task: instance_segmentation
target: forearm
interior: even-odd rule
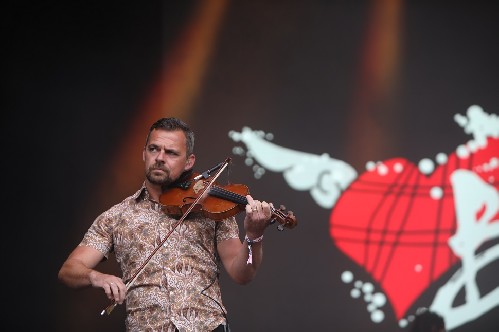
[[[255,242],[251,243],[251,239],[249,245],[246,237],[240,250],[233,263],[235,272],[234,279],[240,284],[246,284],[253,280],[256,275],[257,271],[261,264],[263,259],[263,241]]]
[[[99,272],[92,269],[86,266],[80,261],[73,259],[68,260],[64,263],[59,271],[58,276],[59,280],[66,285],[73,288],[80,288],[87,287],[92,285],[92,280]]]
[[[243,223],[244,227],[245,237],[242,243],[239,239],[231,239],[220,243],[219,250],[223,262],[232,279],[241,284],[245,284],[254,279],[263,259],[263,236],[265,229],[268,225],[272,214],[270,204],[253,200],[251,196],[247,195],[248,204],[246,206],[246,215]]]

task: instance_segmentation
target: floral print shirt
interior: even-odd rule
[[[201,216],[186,219],[181,223],[163,212],[162,205],[150,199],[144,184],[139,191],[109,209],[97,217],[86,233],[80,245],[92,247],[102,252],[107,259],[113,250],[121,269],[124,282],[128,283],[146,260],[167,236],[168,237],[129,287],[126,300],[126,325],[127,331],[193,331],[211,331],[221,324],[225,322],[226,310],[222,302],[218,276],[219,268],[216,250],[216,243],[233,238],[239,238],[239,231],[235,216],[221,221],[214,221]]]

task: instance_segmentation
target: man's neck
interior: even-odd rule
[[[162,193],[162,190],[160,185],[157,185],[153,184],[146,180],[145,185],[147,189],[151,200],[156,201],[154,202],[159,202],[159,198]]]

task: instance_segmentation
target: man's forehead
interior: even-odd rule
[[[166,145],[168,146],[174,144],[178,144],[185,145],[186,139],[183,131],[179,130],[172,131],[160,130],[156,129],[151,132],[149,144],[162,145]]]

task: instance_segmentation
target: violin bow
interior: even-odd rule
[[[219,164],[213,168],[201,174],[205,177],[209,177],[209,174],[218,169],[217,173],[213,177],[209,182],[202,190],[200,194],[189,207],[179,220],[167,234],[164,238],[159,244],[151,253],[138,269],[132,277],[129,282],[126,283],[126,290],[128,291],[138,277],[143,271],[152,258],[163,245],[172,233],[185,219],[195,206],[204,196],[209,190],[212,186],[215,181],[228,165],[231,159],[227,158],[225,161]],[[118,303],[114,301],[101,312],[101,316],[105,314],[110,315]]]

